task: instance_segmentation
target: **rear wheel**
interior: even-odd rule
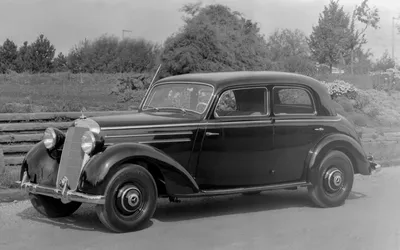
[[[108,182],[105,193],[105,205],[96,205],[96,210],[99,218],[104,225],[110,230],[116,232],[124,232],[133,231],[138,229],[148,222],[155,212],[158,194],[156,184],[151,174],[146,169],[139,165],[133,164],[125,164],[120,170],[116,172]]]
[[[344,204],[350,193],[353,185],[354,177],[354,169],[351,161],[347,155],[340,151],[331,151],[326,155],[322,161],[316,177],[316,182],[312,186],[308,187],[309,196],[316,205],[322,207],[335,207]]]
[[[60,199],[56,199],[48,196],[39,195],[35,194],[29,194],[30,200],[34,208],[40,213],[50,218],[64,217],[68,216],[72,214],[77,210],[78,210],[82,203],[78,202],[73,202],[65,203],[67,204],[62,203]]]

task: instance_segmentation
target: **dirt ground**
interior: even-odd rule
[[[23,201],[0,204],[0,249],[39,249],[44,250],[63,249],[67,250],[78,249],[189,249],[193,250],[202,249],[269,249],[273,250],[290,249],[359,250],[364,249],[395,250],[400,249],[400,167],[383,169],[372,176],[357,176],[353,190],[345,205],[337,208],[322,209],[314,207],[307,196],[306,190],[265,192],[259,195],[251,196],[234,195],[225,197],[185,200],[177,204],[161,200],[155,215],[148,227],[140,231],[123,234],[116,234],[108,232],[98,220],[92,206],[83,206],[72,217],[54,220],[45,218],[37,213],[28,201]]]

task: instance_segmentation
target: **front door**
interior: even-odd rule
[[[202,188],[216,188],[260,185],[268,183],[270,176],[271,165],[269,163],[273,147],[273,127],[269,113],[268,100],[268,90],[264,87],[250,87],[239,89],[228,89],[223,92],[219,99],[215,110],[206,127],[200,128],[199,133],[203,139],[201,151],[198,162],[196,174],[196,180]]]
[[[274,128],[274,138],[275,172],[275,177],[274,182],[278,183],[292,181],[300,181],[304,176],[305,164],[305,160],[309,151],[322,137],[325,133],[325,128],[316,115],[316,110],[311,93],[308,89],[302,87],[282,86],[272,88],[273,98]]]

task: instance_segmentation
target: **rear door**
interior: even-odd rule
[[[290,86],[280,85],[272,87],[272,109],[274,117],[274,135],[275,175],[274,182],[278,183],[292,181],[298,181],[303,179],[305,160],[310,149],[322,138],[325,133],[325,127],[323,124],[322,119],[317,116],[317,110],[311,89],[301,85],[297,86],[289,85]]]

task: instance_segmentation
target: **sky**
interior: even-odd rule
[[[43,34],[55,45],[56,53],[61,52],[65,54],[76,44],[85,39],[94,39],[104,34],[114,35],[121,37],[123,28],[131,31],[124,36],[135,37],[142,37],[157,42],[162,43],[166,38],[179,30],[183,23],[182,14],[179,10],[183,4],[195,2],[197,0],[0,0],[0,44],[7,38],[14,41],[20,47],[24,41],[33,42],[39,34]],[[220,3],[228,6],[233,10],[238,11],[259,24],[262,33],[267,36],[278,28],[300,29],[308,35],[312,32],[312,26],[317,24],[319,15],[322,11],[325,5],[329,4],[329,0],[202,0],[204,4]],[[392,18],[400,16],[400,0],[369,0],[369,4],[378,8],[380,15],[380,29],[376,30],[370,29],[367,33],[368,43],[366,47],[371,49],[375,57],[380,57],[386,49],[391,56],[392,50]],[[362,0],[339,0],[340,4],[344,5],[345,10],[351,12],[356,4],[360,4]],[[397,34],[395,39],[396,57],[400,59],[400,34]],[[396,22],[400,25],[400,18]]]

